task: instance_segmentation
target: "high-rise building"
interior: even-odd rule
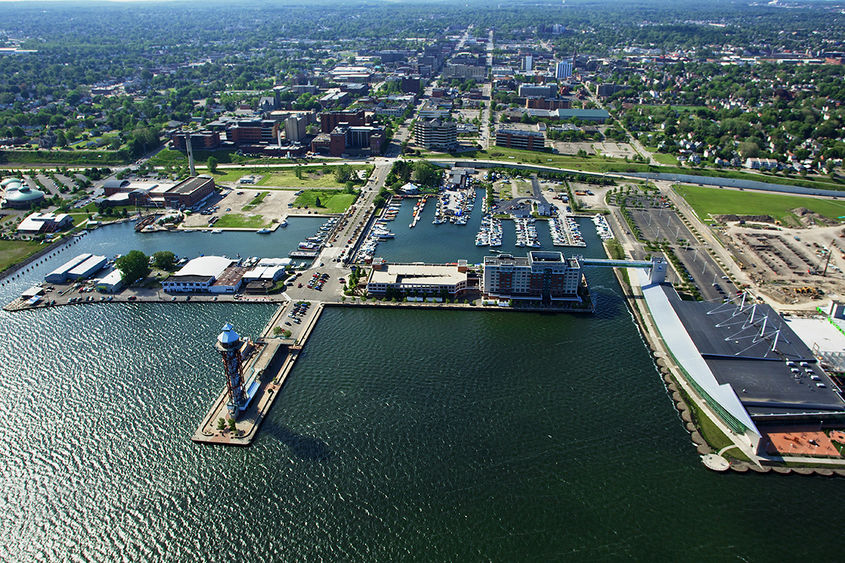
[[[303,116],[290,116],[285,121],[285,135],[289,143],[290,142],[300,142],[306,134],[308,119]]]
[[[531,55],[525,55],[523,61],[523,70],[527,72],[533,71],[533,56]]]
[[[416,144],[428,149],[433,148],[438,148],[450,150],[457,146],[457,124],[453,121],[445,121],[436,119],[418,119],[415,125],[414,133]]]
[[[557,62],[555,72],[555,79],[566,79],[571,77],[573,69],[573,64],[571,60],[565,60]]]

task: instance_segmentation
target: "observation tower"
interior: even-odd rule
[[[230,416],[235,419],[248,403],[244,388],[242,369],[241,347],[242,341],[231,324],[227,322],[217,339],[216,348],[220,353],[223,361],[229,398],[228,409]]]

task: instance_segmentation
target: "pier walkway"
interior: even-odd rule
[[[217,427],[219,418],[228,419],[228,390],[224,387],[192,437],[193,442],[222,445],[249,446],[256,437],[261,424],[268,414],[293,367],[305,342],[313,330],[323,310],[323,304],[319,303],[307,317],[305,324],[296,340],[284,339],[271,336],[287,309],[287,304],[279,308],[268,323],[257,343],[261,348],[244,367],[244,379],[249,381],[254,375],[260,383],[260,387],[246,412],[237,420],[235,433],[227,428],[219,431]]]

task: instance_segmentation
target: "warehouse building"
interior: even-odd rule
[[[43,213],[33,213],[26,217],[18,226],[16,230],[21,233],[27,234],[50,233],[69,227],[73,226],[73,218],[67,214]]]
[[[45,281],[49,283],[65,283],[80,279],[86,279],[103,268],[107,262],[106,256],[98,256],[85,253],[77,256],[71,259],[45,276]]]

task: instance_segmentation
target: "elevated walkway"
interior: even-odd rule
[[[584,266],[605,267],[636,268],[651,269],[654,264],[652,261],[622,260],[588,258],[584,258],[582,262]]]

